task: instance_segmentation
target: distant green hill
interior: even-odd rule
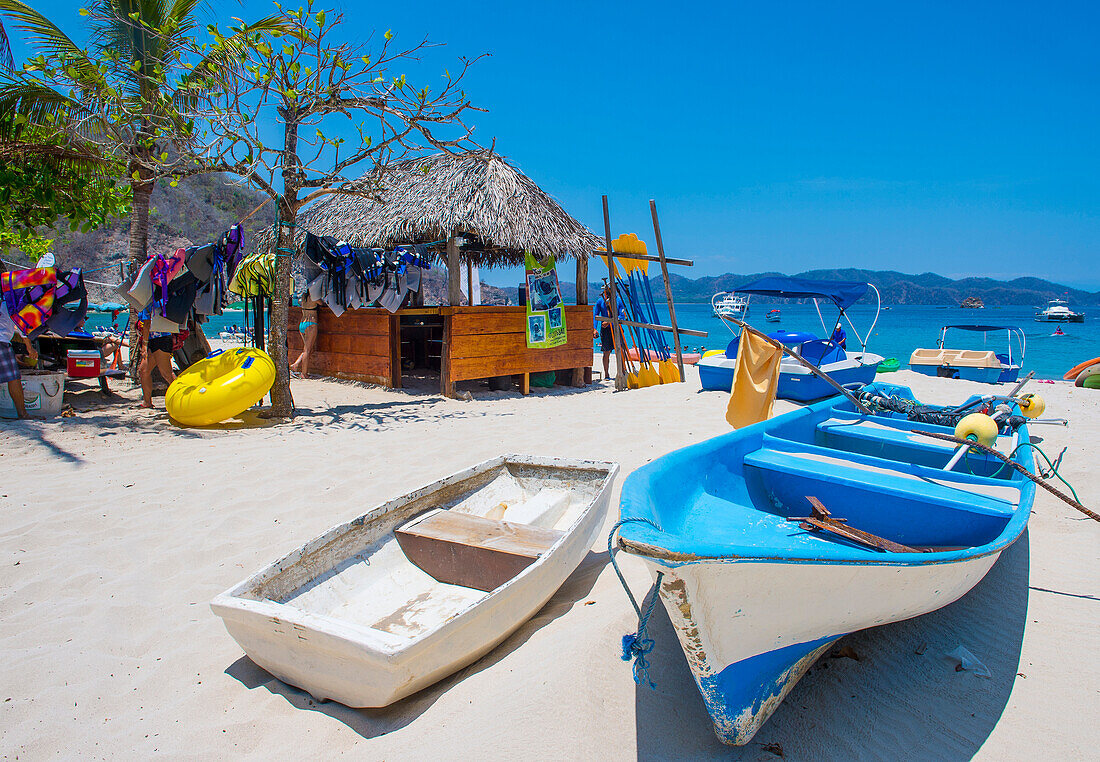
[[[870,282],[878,288],[884,305],[959,305],[969,297],[978,297],[987,305],[1017,305],[1040,306],[1055,298],[1067,299],[1072,305],[1081,307],[1100,304],[1100,292],[1088,292],[1033,277],[1023,277],[1007,281],[976,277],[954,280],[934,273],[908,274],[892,271],[878,271],[859,269],[833,269],[801,272],[793,277],[826,280],[844,280]],[[785,274],[772,271],[750,274],[729,273],[692,279],[671,272],[670,277],[674,300],[685,303],[709,303],[713,293],[729,291],[759,278]],[[570,302],[575,292],[574,283],[561,282],[563,297]],[[505,296],[515,303],[517,288],[503,289]],[[589,283],[590,301],[594,302],[598,295],[595,284]],[[663,287],[658,290],[660,277],[653,279],[655,296],[663,296]],[[756,302],[769,303],[767,298],[753,297]],[[873,295],[867,295],[863,301],[874,302]]]
[[[213,240],[259,205],[265,196],[222,175],[212,174],[183,179],[175,189],[166,182],[159,183],[152,194],[150,216],[149,253],[170,252],[178,248]],[[90,270],[124,260],[128,251],[129,217],[115,220],[98,230],[87,233],[72,232],[64,222],[54,231],[45,231],[45,235],[53,240],[52,249],[62,267],[79,267]],[[246,224],[245,236],[246,246],[258,230],[274,223],[274,206],[269,203]],[[89,275],[88,279],[105,282],[117,282],[117,268]],[[109,297],[108,289],[89,287],[93,300]],[[13,259],[23,261],[18,252],[13,252]]]

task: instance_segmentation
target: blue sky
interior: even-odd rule
[[[410,80],[429,83],[458,57],[490,53],[468,76],[467,91],[488,113],[476,117],[480,143],[491,142],[595,232],[602,233],[601,193],[610,196],[613,233],[634,232],[653,243],[647,200],[657,199],[668,254],[696,259],[688,275],[846,267],[1000,277],[1031,275],[1100,290],[1100,55],[1095,39],[1100,6],[1092,3],[723,3],[708,7],[647,3],[480,3],[473,6],[406,0],[390,4],[331,3],[345,12],[349,36],[391,29],[407,40],[424,35],[448,44],[409,69]],[[209,4],[221,15],[259,16],[272,6],[251,1]],[[49,16],[78,34],[78,2],[51,2]],[[515,274],[489,272],[486,281],[512,284]]]

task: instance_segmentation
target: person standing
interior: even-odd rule
[[[28,417],[26,409],[19,365],[11,344],[14,336],[18,335],[27,348],[28,358],[32,364],[36,364],[38,357],[37,353],[29,339],[18,331],[6,308],[0,303],[0,383],[6,383],[9,395],[12,399],[18,417],[24,419]],[[4,265],[0,263],[0,271],[5,270]]]
[[[611,323],[597,320],[601,317],[610,317],[610,286],[605,286],[594,310],[595,325],[592,337],[599,337],[602,356],[604,378],[610,378],[610,356],[614,348],[614,343]],[[617,309],[619,321],[627,319],[622,302],[618,300]],[[625,346],[624,338],[620,328],[619,342],[621,347]]]
[[[303,351],[290,367],[291,371],[300,373],[302,378],[308,378],[309,361],[315,347],[319,331],[319,308],[321,303],[312,299],[305,294],[301,306],[302,319],[299,324],[298,328],[303,340]]]
[[[173,335],[168,332],[151,332],[151,308],[147,308],[137,315],[141,323],[141,346],[143,350],[138,370],[143,396],[142,408],[152,408],[152,370],[155,365],[166,381],[170,384],[176,379],[172,367]]]

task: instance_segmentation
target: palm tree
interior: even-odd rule
[[[194,111],[208,93],[233,74],[240,51],[258,32],[283,30],[284,22],[276,15],[234,28],[228,38],[214,31],[214,43],[204,47],[195,41],[197,0],[93,0],[81,13],[90,19],[91,34],[84,48],[73,41],[56,25],[21,0],[0,0],[0,12],[12,18],[41,54],[30,62],[27,71],[0,78],[0,113],[20,113],[35,125],[48,127],[125,164],[132,193],[129,257],[140,265],[147,257],[150,194],[159,178],[204,172],[203,165],[183,149],[195,145]]]

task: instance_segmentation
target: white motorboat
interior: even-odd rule
[[[747,317],[749,306],[749,297],[730,292],[718,292],[712,298],[712,306],[713,314],[717,317],[735,317],[742,320]]]
[[[1057,299],[1049,301],[1046,308],[1035,314],[1034,321],[1041,322],[1084,323],[1084,313],[1076,312],[1069,309],[1068,304],[1065,300]]]

